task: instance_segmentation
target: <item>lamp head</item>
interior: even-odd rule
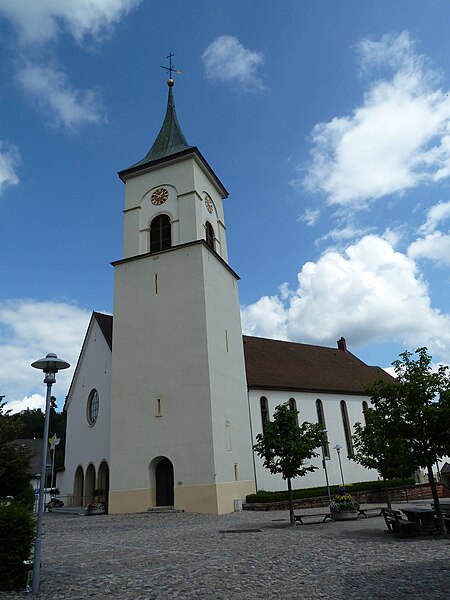
[[[32,367],[42,370],[46,373],[56,373],[60,370],[66,369],[70,367],[70,364],[62,359],[58,358],[56,354],[52,353],[48,353],[45,358],[36,361],[31,364]]]
[[[56,380],[55,374],[60,370],[66,369],[70,367],[70,364],[62,359],[58,358],[56,354],[52,353],[48,353],[45,358],[36,361],[31,364],[31,366],[37,369],[44,371],[45,375],[44,383],[53,384]]]

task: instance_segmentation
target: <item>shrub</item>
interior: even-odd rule
[[[255,494],[251,494],[246,497],[246,503],[265,503],[286,501],[288,498],[287,491],[267,491],[261,490]],[[327,487],[317,487],[293,490],[293,499],[304,499],[325,496],[327,496]],[[360,482],[351,484],[351,491],[352,493],[382,489],[386,488],[384,481],[372,481],[370,482]],[[397,479],[388,481],[387,483],[389,487],[398,487],[415,484],[413,478],[402,480]],[[341,486],[335,485],[329,487],[332,494],[336,494]]]
[[[20,503],[14,502],[7,506],[0,506],[0,591],[17,590],[24,587],[26,583],[26,572],[23,566],[23,561],[29,559],[34,538],[35,530],[34,516],[30,509]]]

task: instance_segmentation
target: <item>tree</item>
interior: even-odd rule
[[[355,422],[353,438],[355,453],[352,459],[367,468],[377,470],[385,483],[386,496],[388,507],[391,507],[389,491],[386,481],[397,477],[402,478],[409,477],[415,469],[412,463],[410,451],[406,445],[405,440],[398,437],[395,422],[396,418],[387,418],[381,412],[369,407],[364,410],[365,426]]]
[[[413,358],[413,353],[407,352],[400,354],[400,358],[392,363],[396,374],[396,380],[392,382],[381,379],[366,388],[377,415],[371,423],[365,440],[369,439],[371,425],[378,445],[382,440],[381,436],[385,435],[386,452],[379,451],[378,458],[379,464],[387,475],[390,467],[394,472],[402,463],[413,471],[420,467],[427,469],[440,530],[444,535],[446,531],[433,474],[433,466],[437,460],[450,453],[450,378],[447,366],[440,366],[434,372],[431,363],[432,359],[425,348],[416,349],[417,358]],[[376,450],[375,441],[370,450]],[[396,448],[399,452],[399,456],[395,456]]]
[[[314,450],[325,442],[322,425],[305,422],[301,425],[298,424],[298,411],[290,408],[287,402],[276,407],[272,421],[265,422],[263,433],[257,435],[254,450],[263,460],[263,465],[273,474],[281,474],[283,479],[287,480],[289,499],[290,523],[295,526],[291,480],[298,476],[304,476],[308,472],[314,471],[317,467],[305,464],[306,461],[319,455]]]
[[[29,466],[29,457],[28,452],[13,445],[12,441],[17,438],[19,429],[16,420],[5,409],[5,404],[0,404],[0,497],[9,496],[9,495],[17,497],[25,496],[30,485]]]

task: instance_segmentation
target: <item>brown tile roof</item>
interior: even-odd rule
[[[392,377],[379,367],[368,366],[351,353],[340,349],[268,339],[247,336],[243,336],[245,358],[248,387],[262,389],[283,389],[290,390],[353,394],[363,394],[366,385],[381,377],[392,381]]]

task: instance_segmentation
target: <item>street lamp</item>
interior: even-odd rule
[[[44,358],[33,362],[31,366],[44,372],[45,376],[44,381],[47,385],[43,442],[41,462],[41,474],[39,486],[39,493],[36,532],[34,555],[33,568],[32,593],[36,595],[39,591],[41,552],[41,535],[43,512],[43,506],[46,476],[47,450],[49,427],[50,406],[51,392],[52,384],[56,382],[56,373],[60,370],[66,369],[70,367],[69,363],[59,358],[54,353],[50,353]]]
[[[326,482],[328,496],[329,502],[329,506],[331,506],[332,499],[331,494],[326,464],[325,452],[324,448],[324,444],[322,444],[322,465],[324,470]],[[321,431],[326,435],[327,434],[327,430],[325,429]]]
[[[342,447],[338,444],[333,448],[336,450],[338,457],[340,470],[342,483],[342,486],[345,487],[343,472],[340,453]]]

